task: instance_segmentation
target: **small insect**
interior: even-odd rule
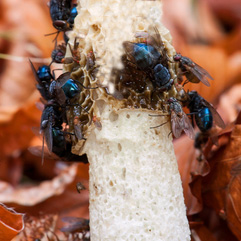
[[[65,56],[66,52],[66,44],[64,43],[57,45],[55,49],[53,50],[51,54],[52,62],[58,63],[62,63],[63,60]]]
[[[95,126],[98,130],[101,130],[102,129],[102,125],[99,117],[95,116],[94,115],[92,119]]]
[[[171,97],[168,101],[171,114],[171,123],[173,136],[174,135],[177,139],[181,134],[183,130],[189,138],[194,139],[195,135],[194,134],[194,130],[191,124],[189,119],[185,113],[184,112],[181,105],[175,98]]]
[[[86,190],[86,188],[81,182],[77,182],[76,187],[76,188],[79,194],[82,190]]]
[[[81,127],[81,123],[78,116],[75,116],[74,121],[74,130],[75,136],[76,136],[78,140],[86,140],[83,135]]]
[[[72,57],[67,57],[62,59],[62,63],[67,64],[73,63],[74,62],[79,63],[80,59],[81,59],[79,49],[79,42],[77,42],[77,38],[75,38],[74,43],[73,49],[69,43],[68,44],[69,48],[71,52]]]
[[[171,117],[171,124],[172,132],[175,138],[179,138],[181,135],[182,131],[184,131],[189,138],[194,139],[195,135],[194,134],[194,130],[191,124],[189,119],[183,110],[181,105],[178,101],[178,100],[172,97],[166,102],[169,104],[169,108]],[[151,129],[159,127],[167,123],[168,122],[166,122],[154,127],[151,127]],[[149,115],[152,116],[167,116],[165,115]]]
[[[190,58],[182,56],[181,54],[177,54],[173,56],[174,61],[179,62],[180,64],[180,68],[182,72],[186,77],[187,79],[184,83],[184,85],[189,82],[195,83],[199,83],[200,81],[207,86],[210,86],[210,84],[208,80],[206,79],[208,78],[212,80],[214,80],[213,79],[209,73],[204,69],[200,66],[191,60]]]
[[[86,64],[86,68],[87,70],[92,69],[95,65],[95,56],[93,52],[94,51],[91,51],[87,54],[86,59],[87,59]]]
[[[49,92],[49,88],[51,81],[52,78],[53,80],[53,76],[51,73],[50,67],[45,65],[39,67],[37,71],[36,70],[33,65],[33,63],[29,60],[30,61],[30,65],[35,77],[35,79],[37,82],[36,88],[37,88],[41,95],[45,100],[50,100],[51,98]]]
[[[192,121],[193,121],[195,117],[195,121],[197,125],[201,132],[205,132],[211,129],[213,125],[213,123],[223,129],[225,128],[225,124],[221,117],[212,105],[208,102],[195,91],[192,91],[188,93],[190,99],[187,106],[189,108],[190,112],[193,116]]]

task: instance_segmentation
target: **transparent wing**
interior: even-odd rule
[[[171,116],[171,120],[172,132],[175,137],[175,138],[179,138],[181,136],[182,130],[183,129],[181,120],[176,114],[174,111],[172,111]]]
[[[226,127],[226,126],[223,120],[219,114],[213,106],[203,98],[202,97],[202,101],[203,105],[204,105],[209,108],[213,116],[213,120],[216,125],[223,129]]]
[[[195,135],[193,127],[190,121],[190,120],[187,115],[183,112],[182,119],[183,129],[186,134],[190,139],[194,139],[195,137]]]
[[[48,148],[49,152],[52,152],[53,142],[52,129],[52,125],[50,120],[49,119],[46,127],[44,130],[42,130],[46,144]]]
[[[42,83],[39,78],[37,74],[37,72],[33,64],[29,58],[30,65],[35,78],[35,79],[40,86],[42,86]]]
[[[74,132],[76,136],[78,139],[79,140],[83,140],[84,139],[82,133],[80,125],[76,124],[78,125],[74,125]]]
[[[60,89],[70,78],[71,74],[70,72],[66,72],[62,74],[57,78],[56,83],[57,81],[57,85]]]
[[[134,50],[135,44],[129,41],[125,41],[124,43],[123,41],[123,46],[126,54],[129,59],[130,62],[134,64],[136,64],[136,62],[134,56]]]
[[[191,72],[199,81],[193,82],[195,83],[200,81],[207,86],[210,86],[210,84],[207,78],[213,79],[209,73],[207,71],[187,57],[182,57],[181,64],[185,67],[187,71]]]

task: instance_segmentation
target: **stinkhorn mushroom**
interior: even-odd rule
[[[133,70],[127,69],[123,59],[124,52],[123,43],[129,41],[134,43],[146,41],[149,29],[154,27],[160,34],[163,45],[170,60],[176,52],[171,44],[171,37],[169,32],[161,23],[161,8],[161,1],[111,0],[78,0],[78,15],[75,20],[74,30],[70,34],[69,44],[78,41],[78,51],[79,61],[74,61],[64,66],[66,71],[71,71],[73,79],[80,81],[84,86],[79,98],[74,100],[76,105],[70,107],[68,113],[69,127],[70,131],[75,131],[77,138],[73,139],[72,152],[79,155],[86,153],[90,164],[89,171],[89,192],[90,233],[92,241],[116,240],[124,240],[181,241],[190,240],[190,232],[185,209],[182,186],[173,147],[168,113],[165,108],[166,99],[177,96],[177,91],[173,83],[169,90],[158,93],[150,80],[146,78],[144,72],[132,67],[132,63],[127,64]],[[176,83],[176,63],[166,60],[168,70],[172,79]],[[151,114],[163,114],[167,116],[152,117]],[[150,128],[163,124],[160,128]],[[77,134],[78,130],[82,132]]]

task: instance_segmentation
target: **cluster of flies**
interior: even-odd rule
[[[50,64],[41,66],[36,70],[31,61],[30,64],[32,70],[36,81],[36,86],[41,96],[41,100],[44,105],[40,125],[40,132],[43,137],[43,142],[41,150],[35,148],[31,149],[31,152],[38,155],[41,153],[43,163],[44,155],[48,155],[52,158],[59,159],[66,161],[71,161],[87,163],[87,159],[71,153],[72,144],[71,140],[71,136],[73,136],[79,140],[84,139],[78,120],[74,127],[74,133],[69,132],[68,129],[67,111],[70,106],[77,105],[70,102],[80,93],[83,88],[90,89],[77,80],[71,79],[71,72],[66,72],[55,78],[55,70],[51,71],[51,63],[70,63],[74,62],[79,63],[80,57],[77,51],[78,44],[75,38],[73,50],[68,43],[68,39],[66,32],[72,30],[77,11],[76,4],[69,0],[50,0],[49,7],[53,25],[57,30],[55,40],[55,47],[51,54],[52,60]],[[61,230],[66,233],[71,234],[75,237],[78,233],[82,233],[82,238],[77,240],[89,240],[89,220],[81,218],[66,217],[63,221],[69,224]],[[60,32],[63,32],[65,43],[57,44],[57,38]],[[65,58],[66,50],[68,45],[73,56]],[[46,143],[50,155],[44,150],[44,143]],[[92,57],[89,62],[93,63]],[[80,106],[83,110],[87,112],[85,109]]]
[[[175,54],[172,58],[168,55],[167,50],[156,27],[152,27],[146,32],[142,32],[136,33],[136,38],[144,39],[143,42],[138,43],[127,41],[123,43],[128,61],[144,74],[147,75],[152,82],[154,89],[157,93],[161,93],[175,87],[177,91],[176,98],[172,97],[166,100],[164,100],[171,118],[171,125],[172,133],[175,138],[179,138],[183,130],[192,140],[195,139],[196,148],[201,148],[200,145],[203,144],[200,140],[207,141],[210,131],[214,124],[221,128],[225,128],[225,124],[220,116],[213,106],[195,91],[190,91],[186,92],[182,87],[188,82],[205,84],[206,86],[210,86],[208,79],[213,79],[207,71],[187,57],[185,57],[180,54]],[[172,78],[168,68],[169,63],[178,63],[177,79]],[[194,129],[194,122],[195,122],[200,131],[199,135],[195,138]],[[182,106],[185,106],[189,109],[190,113],[186,114],[183,110]]]
[[[77,10],[76,5],[70,0],[50,0],[49,7],[53,25],[57,30],[55,40],[55,47],[51,54],[52,60],[49,65],[43,65],[36,69],[30,60],[30,64],[36,80],[36,86],[41,95],[41,100],[44,105],[44,107],[41,118],[40,127],[40,132],[43,137],[43,145],[41,150],[33,149],[30,150],[35,154],[39,154],[40,150],[41,152],[43,162],[44,154],[55,158],[59,158],[65,161],[87,162],[87,160],[77,155],[71,153],[72,142],[71,141],[71,136],[79,140],[84,139],[81,130],[80,123],[75,123],[73,133],[69,132],[68,129],[67,111],[70,106],[78,105],[71,103],[74,98],[78,96],[83,88],[87,88],[80,82],[71,78],[71,72],[66,72],[62,74],[57,78],[55,78],[55,70],[51,71],[51,64],[54,63],[79,62],[80,57],[77,53],[78,42],[75,41],[73,50],[68,43],[68,38],[65,36],[65,42],[57,45],[57,37],[61,31],[66,36],[66,32],[71,30],[73,28],[74,20],[77,15]],[[67,45],[71,49],[72,57],[65,58]],[[46,143],[48,150],[51,154],[49,155],[44,149],[44,143]],[[84,108],[82,110],[87,112]]]

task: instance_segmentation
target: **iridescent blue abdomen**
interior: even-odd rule
[[[209,108],[205,107],[201,109],[200,109],[196,115],[195,113],[195,120],[197,125],[202,132],[204,132],[212,128],[213,122],[213,117],[211,112]]]
[[[67,98],[71,99],[72,98],[76,96],[80,91],[79,87],[78,86],[74,81],[75,80],[69,79],[62,87],[63,90]]]

